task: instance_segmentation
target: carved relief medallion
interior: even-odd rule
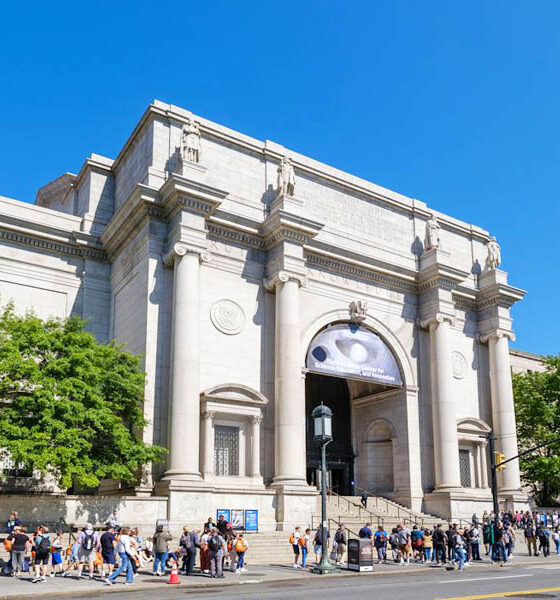
[[[232,300],[225,299],[214,302],[210,309],[210,315],[213,325],[220,331],[228,335],[234,335],[240,333],[243,329],[245,325],[245,315],[241,306]]]
[[[468,367],[467,361],[463,354],[457,351],[452,351],[452,369],[453,375],[456,379],[460,379],[464,378],[467,373]]]

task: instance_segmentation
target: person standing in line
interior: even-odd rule
[[[307,528],[304,534],[300,538],[299,544],[301,548],[302,561],[301,562],[301,568],[306,568],[307,564],[306,562],[310,547],[311,529]]]
[[[470,530],[470,535],[472,558],[473,561],[481,561],[480,550],[480,529],[478,524],[473,524]]]
[[[389,538],[389,542],[391,546],[392,553],[392,557],[394,562],[398,562],[399,548],[399,537],[397,528],[393,528],[391,534]]]
[[[423,531],[415,524],[411,532],[411,546],[413,554],[413,559],[423,562]]]
[[[246,572],[247,570],[244,566],[244,559],[245,553],[248,549],[248,545],[242,534],[240,533],[235,540],[234,549],[237,555],[237,564],[236,573]]]
[[[80,550],[79,554],[80,564],[78,568],[78,578],[81,578],[84,565],[88,566],[90,580],[94,578],[94,564],[96,557],[96,553],[100,548],[100,543],[98,534],[95,532],[91,523],[87,523],[86,526],[80,534],[78,540],[80,544]]]
[[[223,578],[224,576],[222,571],[223,559],[227,550],[226,544],[224,538],[219,533],[218,527],[213,527],[209,539],[210,561],[210,576],[213,578]]]
[[[506,549],[506,553],[508,562],[513,558],[513,550],[515,546],[515,542],[516,536],[513,525],[511,523],[507,528],[504,533],[504,544]]]
[[[447,537],[442,525],[443,524],[437,524],[432,536],[435,554],[436,563],[438,566],[446,563],[446,551]]]
[[[374,546],[376,550],[377,554],[377,564],[383,563],[387,564],[387,545],[388,537],[387,533],[382,525],[379,525],[377,530],[374,534]]]
[[[11,557],[12,571],[10,575],[20,577],[24,571],[25,561],[25,555],[28,551],[31,545],[29,536],[26,535],[21,526],[14,526],[11,533],[8,535],[7,539],[11,544]]]
[[[12,533],[15,527],[19,527],[21,526],[21,522],[18,516],[18,512],[16,511],[12,511],[8,520],[6,524],[7,533],[10,534]]]
[[[63,564],[62,551],[63,547],[62,536],[63,535],[62,531],[57,531],[52,543],[52,555],[51,559],[52,565],[52,570],[50,574],[51,577],[55,577],[55,575],[61,574],[63,570]]]
[[[197,549],[201,549],[200,535],[200,531],[197,527],[187,533],[185,547],[186,551],[185,560],[185,574],[188,576],[192,576],[194,572],[194,568],[196,563]]]
[[[554,542],[556,550],[556,555],[560,557],[560,537],[559,526],[557,526],[552,533],[551,536]]]
[[[106,531],[102,534],[100,538],[101,554],[103,562],[102,565],[102,578],[104,579],[112,574],[115,566],[115,554],[116,538],[114,526],[108,525]]]
[[[299,526],[296,526],[289,539],[289,542],[292,546],[294,558],[293,568],[299,568],[298,562],[300,550],[300,545],[301,531]]]
[[[237,537],[232,527],[231,523],[227,523],[225,536],[223,536],[226,542],[227,550],[228,563],[230,572],[236,572],[236,566],[237,554],[234,547]]]
[[[319,526],[315,534],[313,542],[314,546],[314,550],[316,559],[316,564],[319,564],[320,562],[323,550],[326,552],[328,549],[328,541],[330,534],[327,529],[327,539],[323,541],[323,531],[321,526]]]
[[[400,565],[408,565],[410,564],[409,560],[411,551],[411,531],[402,524],[398,524],[397,530],[399,542],[399,547],[398,556]]]
[[[115,509],[108,518],[106,522],[106,525],[110,526],[113,530],[118,531],[120,527],[120,522],[119,522],[117,510]]]
[[[46,581],[49,559],[52,543],[46,526],[40,526],[37,531],[34,541],[35,555],[35,561],[34,565],[35,573],[35,577],[32,581],[33,583],[44,582]]]
[[[133,550],[130,535],[130,529],[126,527],[122,527],[119,533],[117,549],[120,560],[120,565],[111,575],[104,580],[107,585],[113,585],[117,577],[124,571],[126,572],[126,576],[125,585],[133,585],[134,576],[131,562],[131,558],[133,554]]]
[[[448,560],[452,561],[454,554],[454,536],[456,532],[457,526],[456,524],[449,524],[449,527],[446,533],[447,535],[447,544]]]
[[[424,529],[423,546],[423,552],[422,563],[428,563],[431,559],[433,563],[432,554],[433,556],[433,543],[432,534],[429,529]]]
[[[210,530],[205,527],[204,531],[201,537],[200,565],[200,569],[202,573],[206,574],[210,574],[210,563],[209,544]]]
[[[155,555],[153,567],[153,575],[156,576],[165,575],[167,556],[169,552],[168,543],[172,538],[169,532],[165,531],[163,525],[158,525],[155,533],[153,537],[154,549],[154,555]]]
[[[216,526],[216,525],[212,517],[208,517],[208,519],[206,523],[204,524],[203,528],[203,532],[206,531],[210,532],[211,528]]]

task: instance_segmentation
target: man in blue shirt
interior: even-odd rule
[[[371,529],[371,525],[370,523],[366,523],[366,525],[360,529],[358,534],[360,538],[365,539],[369,539],[371,540],[373,536],[373,533]]]

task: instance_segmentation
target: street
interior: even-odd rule
[[[157,587],[157,598],[164,600],[188,597],[193,599],[200,598],[236,597],[241,598],[269,598],[279,600],[292,600],[296,597],[302,597],[306,599],[347,598],[390,600],[397,598],[409,598],[415,600],[468,600],[509,597],[544,598],[560,598],[560,563],[551,565],[496,567],[482,567],[466,570],[462,573],[435,568],[415,573],[408,573],[404,570],[387,575],[377,575],[363,574],[359,576],[288,578],[284,581],[257,583],[260,577],[256,572],[246,579],[229,580],[222,586],[205,589],[195,589],[191,593],[186,585],[169,589]],[[149,596],[147,590],[122,592],[112,589],[111,599],[141,600]],[[84,598],[83,594],[64,597],[68,598]],[[102,595],[94,592],[88,597],[98,597]]]

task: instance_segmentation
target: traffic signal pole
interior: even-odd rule
[[[494,522],[497,527],[499,518],[499,501],[498,497],[497,474],[495,455],[495,437],[492,431],[488,435],[489,448],[491,463],[491,484],[493,503],[494,518]]]

